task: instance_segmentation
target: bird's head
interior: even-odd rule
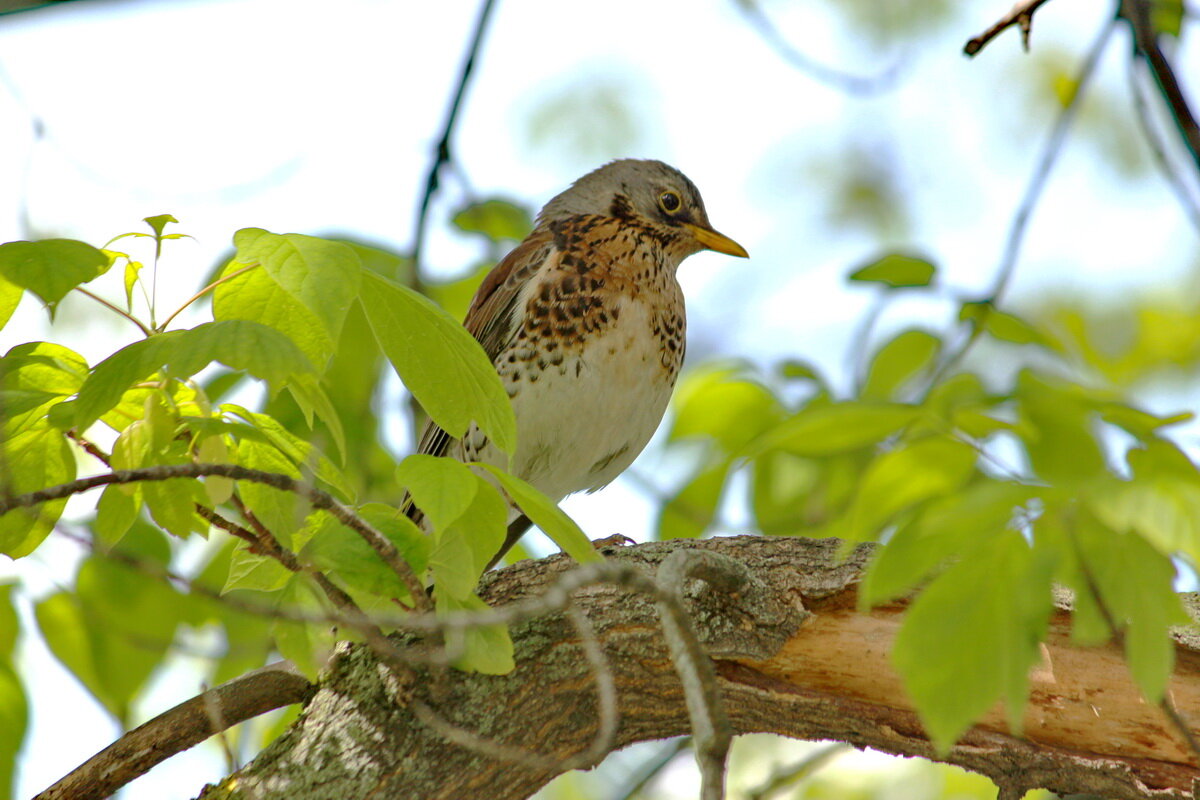
[[[671,232],[673,242],[687,255],[706,249],[740,257],[749,257],[744,248],[732,239],[716,231],[708,220],[703,201],[696,186],[681,172],[660,161],[625,159],[611,162],[585,175],[546,204],[538,216],[538,225],[575,215],[597,215],[628,219]]]

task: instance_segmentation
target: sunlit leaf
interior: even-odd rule
[[[350,588],[390,598],[395,597],[409,599],[407,586],[360,535],[339,523],[327,513],[319,512],[310,517],[309,524],[315,529],[301,553],[302,557],[336,577]],[[392,507],[382,504],[368,504],[357,509],[358,515],[382,533],[396,548],[418,576],[424,574],[429,562],[432,539],[420,531],[412,521]]]
[[[465,653],[455,664],[457,668],[495,675],[506,674],[515,668],[513,645],[507,629],[503,626],[471,627],[464,632]],[[464,598],[456,598],[449,593],[435,590],[438,614],[442,616],[456,612],[477,612],[487,610],[488,606],[479,598],[472,594]],[[448,645],[453,645],[455,641],[452,637],[448,639]]]
[[[111,266],[112,262],[104,252],[83,242],[65,239],[49,239],[35,242],[21,241],[0,244],[0,275],[17,286],[34,292],[52,309],[72,289],[101,275]]]
[[[261,482],[244,480],[238,482],[238,491],[245,504],[255,516],[285,548],[292,548],[292,534],[302,526],[309,509],[308,501],[296,494],[276,488]],[[238,443],[236,463],[246,467],[271,473],[284,474],[297,480],[301,477],[300,472],[289,458],[273,445],[249,439],[243,439]]]
[[[868,399],[888,400],[895,398],[909,380],[927,368],[939,354],[941,347],[941,339],[922,330],[905,330],[879,348],[872,359],[862,391],[862,397]]]
[[[221,593],[225,593],[238,589],[243,589],[264,592],[280,591],[294,575],[273,558],[252,553],[240,545],[231,556],[228,575]]]
[[[457,460],[421,454],[415,454],[407,457],[397,466],[396,481],[410,492],[418,508],[430,519],[436,531],[444,529],[459,518],[471,504],[478,490],[479,484],[478,478],[464,465]]]
[[[527,235],[533,226],[533,221],[528,209],[510,200],[494,197],[466,205],[454,213],[451,223],[464,232],[481,234],[494,241],[519,241]]]
[[[701,536],[712,523],[722,498],[722,491],[731,463],[724,458],[715,463],[704,466],[685,483],[681,489],[662,506],[657,526],[658,539],[693,538]]]
[[[0,330],[6,325],[18,306],[23,295],[23,289],[0,274]]]
[[[893,252],[854,270],[849,276],[849,281],[881,283],[892,288],[910,288],[930,285],[937,268],[928,260]]]
[[[74,453],[62,433],[44,424],[33,426],[15,435],[0,440],[0,492],[16,495],[71,481],[76,476],[76,462]],[[16,508],[0,517],[0,551],[14,559],[27,555],[33,551],[53,528],[64,508],[66,498],[42,503],[30,508]]]
[[[509,399],[497,373],[484,351],[465,329],[427,299],[412,291],[372,274],[366,273],[360,300],[381,347],[407,387],[439,426],[455,437],[463,436],[473,421],[501,451],[512,453],[515,447],[516,433],[515,419]]]
[[[1021,534],[1011,532],[993,536],[985,548],[948,568],[920,593],[907,612],[893,647],[892,658],[937,750],[944,753],[967,728],[1001,699],[1006,703],[1010,728],[1019,735],[1021,715],[1027,697],[1029,669],[1040,659],[1039,643],[1044,636],[1051,605],[1051,564],[1034,556]]]
[[[587,537],[576,523],[545,495],[523,480],[487,464],[475,463],[480,467],[491,473],[509,496],[529,519],[545,533],[565,552],[578,562],[584,563],[602,560]]]
[[[505,538],[508,507],[497,491],[480,477],[471,475],[478,485],[467,508],[448,527],[435,531],[435,542],[429,560],[435,583],[440,589],[461,600],[471,596],[480,576],[491,559],[499,550]]]

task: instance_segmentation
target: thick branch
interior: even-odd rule
[[[420,722],[412,710],[418,700],[449,724],[481,738],[527,749],[536,741],[548,757],[565,763],[595,742],[599,716],[593,673],[569,618],[556,614],[514,625],[518,669],[505,677],[451,673],[439,684],[421,673],[410,679],[390,674],[366,646],[344,646],[300,722],[247,767],[203,797],[310,798],[334,796],[388,798],[526,798],[562,770],[492,758],[446,740]],[[720,553],[744,564],[749,580],[740,591],[692,580],[684,593],[693,624],[715,668],[729,721],[736,733],[768,731],[796,738],[838,740],[897,754],[936,757],[890,665],[890,646],[903,612],[899,604],[864,613],[856,610],[855,585],[868,550],[860,548],[848,562],[838,559],[839,541],[739,537],[642,545],[615,551],[613,560],[653,573],[673,551],[699,550]],[[1142,702],[1116,646],[1080,649],[1069,645],[1069,615],[1062,610],[1054,615],[1043,664],[1032,674],[1032,698],[1022,739],[1008,735],[1000,708],[983,720],[942,759],[988,775],[1009,794],[1033,787],[1119,798],[1188,798],[1200,770],[1160,709]],[[621,719],[614,746],[688,733],[691,729],[683,686],[663,638],[654,597],[598,584],[576,591],[575,602],[592,623],[616,681]],[[519,603],[546,592],[574,565],[561,557],[516,565],[489,576],[482,593],[494,606]],[[1200,709],[1200,648],[1180,641],[1171,692],[1177,709]]]
[[[287,662],[280,662],[248,673],[188,700],[130,732],[80,767],[37,796],[34,800],[78,800],[85,797],[107,797],[158,763],[160,752],[178,753],[241,722],[276,708],[302,702],[310,697],[315,687]]]

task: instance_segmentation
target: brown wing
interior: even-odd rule
[[[535,230],[492,269],[477,289],[463,325],[479,342],[493,363],[517,329],[517,302],[521,289],[532,276],[537,273],[554,249],[553,236],[549,230]],[[420,440],[418,453],[445,456],[454,439],[430,420],[427,424]]]

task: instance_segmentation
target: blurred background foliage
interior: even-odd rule
[[[301,28],[286,3],[243,12],[243,30],[287,30],[278,51],[208,42],[194,60],[232,51],[244,86],[269,86],[258,98],[203,77],[169,90],[178,21],[140,30],[138,65],[127,72],[77,73],[70,91],[47,89],[33,75],[66,51],[82,65],[111,48],[112,24],[155,19],[158,4],[109,1],[0,17],[0,35],[13,48],[0,61],[8,158],[1,163],[5,241],[65,235],[99,243],[134,220],[169,207],[204,244],[175,251],[164,291],[185,295],[229,258],[219,252],[232,230],[247,224],[331,234],[352,244],[369,268],[423,290],[459,318],[489,267],[528,230],[537,206],[566,182],[610,158],[639,154],[674,161],[700,183],[716,225],[748,246],[755,258],[748,266],[690,261],[682,276],[689,293],[689,366],[656,447],[616,487],[566,505],[594,536],[617,529],[643,539],[741,532],[842,534],[862,474],[875,459],[870,438],[818,452],[765,448],[746,470],[746,447],[786,418],[831,402],[924,402],[976,435],[999,465],[968,465],[947,481],[975,502],[1008,473],[1071,473],[1081,452],[1096,456],[1084,469],[1122,469],[1131,442],[1156,440],[1160,421],[1117,408],[1124,399],[1163,417],[1194,407],[1200,367],[1200,287],[1194,205],[1200,183],[1121,25],[1087,84],[1080,67],[1112,5],[1053,0],[1039,10],[1028,55],[1010,29],[971,62],[958,57],[963,42],[1009,11],[1009,3],[912,0],[731,0],[706,4],[667,3],[654,38],[603,26],[579,35],[577,62],[541,37],[575,29],[576,11],[542,3],[501,0],[429,219],[430,239],[418,275],[413,268],[411,217],[475,10],[471,3],[435,19],[406,8],[377,41],[360,7],[331,30],[361,50],[334,84],[304,68],[330,32]],[[0,595],[0,655],[22,634],[22,654],[0,670],[0,683],[23,680],[34,716],[17,794],[39,790],[113,738],[105,713],[125,726],[267,658],[268,623],[156,588],[146,575],[85,554],[68,541],[45,554]],[[732,782],[746,797],[956,798],[995,796],[990,782],[949,767],[840,751],[789,782],[753,793],[824,746],[747,736],[734,749]],[[348,473],[361,497],[396,503],[395,456],[409,450],[416,420],[358,314],[350,315],[326,376],[346,437]],[[684,750],[637,794],[627,794],[631,777],[664,760],[662,743],[621,752],[592,773],[567,775],[540,793],[545,799],[695,796],[694,770]],[[101,707],[91,737],[56,761],[47,761],[55,685],[37,673],[37,625]],[[1025,237],[1011,290],[999,308],[978,312],[995,281],[1009,230],[1050,129],[1076,98],[1079,111]],[[141,525],[123,543],[146,560],[184,564],[214,589],[224,585],[231,548],[184,548]],[[127,797],[185,796],[226,769],[225,755],[210,744],[164,783],[134,785]],[[891,252],[937,267],[919,290],[895,291],[846,277]],[[101,349],[128,332],[75,295],[66,297],[57,315],[77,339]],[[1164,44],[1185,80],[1200,73],[1182,3],[1155,4]],[[190,155],[189,126],[200,135],[257,124],[214,166]],[[932,365],[976,334],[959,367],[966,376],[922,397]],[[232,734],[227,752],[243,760],[287,720],[282,714]],[[45,334],[41,309],[26,300],[5,332],[4,347]],[[397,75],[397,62],[367,60],[397,43],[441,55]],[[120,155],[92,143],[88,124],[121,128],[138,153]],[[213,401],[255,392],[234,376],[212,374],[205,388]],[[282,394],[263,409],[305,436],[302,410]],[[128,605],[111,603],[114,585],[162,629],[127,631]],[[1187,421],[1171,428],[1169,441],[1196,460],[1197,426]],[[293,115],[306,103],[310,114],[341,120],[330,132]],[[1041,449],[1030,428],[1076,437]],[[1096,508],[1109,525],[1138,505]],[[155,105],[169,126],[138,116],[140,103]],[[230,4],[196,2],[227,16],[240,15]],[[67,122],[66,107],[85,113],[89,124]],[[636,21],[633,2],[614,11]],[[1176,561],[1188,585],[1191,561]]]

